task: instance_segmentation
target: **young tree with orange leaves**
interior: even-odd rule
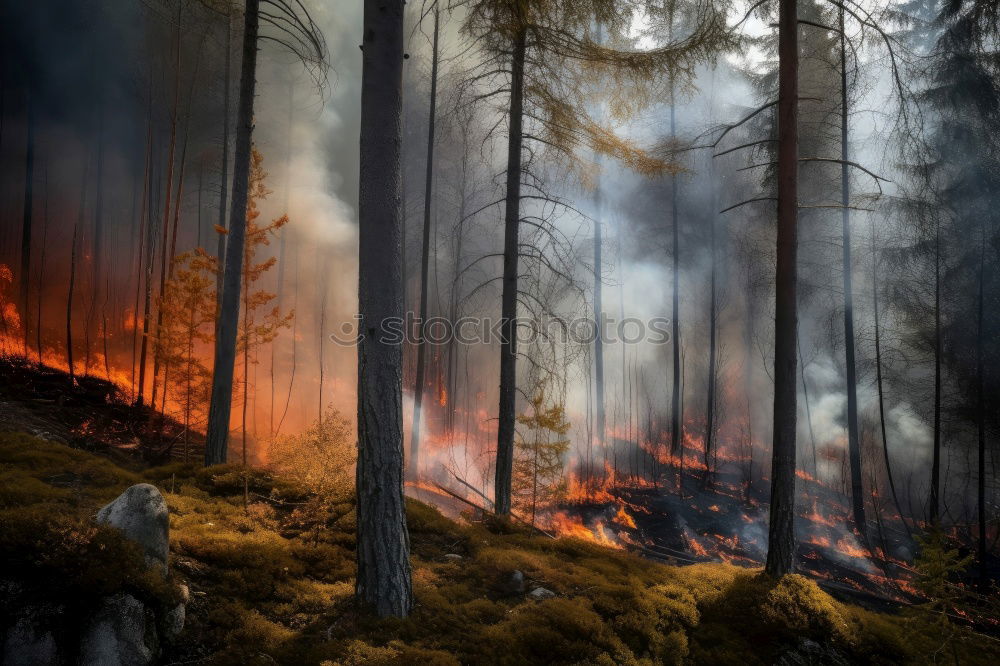
[[[177,400],[181,405],[184,426],[183,457],[186,462],[190,452],[190,432],[194,419],[203,415],[208,400],[211,378],[211,371],[200,352],[200,345],[210,345],[214,340],[214,324],[216,311],[215,276],[218,271],[217,259],[200,248],[194,251],[181,254],[172,259],[174,266],[173,274],[166,284],[158,306],[164,315],[163,324],[157,331],[155,352],[163,364],[175,370],[171,377],[178,393]],[[164,379],[163,391],[166,396],[171,387]]]

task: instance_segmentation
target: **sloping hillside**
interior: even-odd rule
[[[100,456],[23,434],[0,433],[0,554],[5,585],[21,592],[0,610],[0,624],[8,625],[26,602],[66,605],[59,631],[70,632],[89,601],[123,588],[146,599],[170,599],[181,581],[192,590],[186,627],[177,642],[165,648],[162,663],[260,664],[461,663],[713,664],[900,663],[1000,663],[1000,650],[993,640],[950,625],[938,625],[918,614],[885,616],[835,601],[809,580],[795,575],[776,585],[752,570],[719,564],[672,567],[572,539],[553,540],[487,524],[464,525],[446,519],[426,505],[410,501],[409,521],[413,552],[415,611],[407,621],[376,619],[353,605],[354,533],[353,506],[348,492],[320,495],[264,472],[231,466],[203,469],[178,463],[131,472]],[[109,528],[94,528],[96,509],[139,480],[154,483],[163,491],[170,509],[171,581],[143,569],[140,557]]]

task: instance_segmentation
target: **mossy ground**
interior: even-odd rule
[[[228,466],[206,469],[178,464],[134,472],[94,455],[20,434],[0,434],[0,567],[35,593],[83,609],[92,599],[122,588],[168,603],[181,579],[193,590],[185,630],[165,661],[223,664],[481,664],[565,663],[602,664],[767,664],[806,637],[837,651],[852,663],[1000,663],[998,643],[955,627],[946,629],[917,617],[881,615],[837,602],[806,578],[791,575],[776,585],[755,571],[720,564],[670,567],[572,539],[555,540],[450,521],[430,507],[412,501],[408,507],[416,608],[407,620],[377,619],[353,604],[354,514],[349,494],[317,503],[307,490],[263,472]],[[138,552],[109,529],[92,526],[97,509],[133,483],[151,481],[163,491],[171,511],[171,581],[146,573]],[[530,582],[554,590],[559,596],[538,602],[502,591],[501,581],[517,568]],[[244,506],[244,480],[250,504]]]

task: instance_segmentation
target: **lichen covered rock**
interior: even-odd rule
[[[103,666],[140,666],[152,663],[157,655],[159,647],[154,612],[137,599],[125,593],[120,593],[104,600],[98,609],[84,633],[80,648],[80,664],[99,664]]]
[[[125,490],[120,496],[100,510],[97,515],[97,522],[108,524],[122,530],[126,537],[142,545],[149,566],[161,566],[166,573],[169,550],[169,521],[167,505],[160,491],[153,485],[144,483],[134,485]]]

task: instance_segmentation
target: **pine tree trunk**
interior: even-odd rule
[[[435,3],[434,14],[429,121],[426,157],[423,227],[422,234],[420,300],[419,315],[417,327],[417,352],[413,415],[410,442],[409,474],[411,479],[415,480],[419,478],[419,464],[420,432],[426,367],[426,345],[423,338],[424,324],[428,315],[429,285],[429,263],[431,228],[431,211],[433,188],[437,85],[439,58],[439,8]]]
[[[169,235],[172,226],[170,214],[173,189],[173,180],[179,106],[180,84],[181,48],[180,39],[183,2],[179,2],[177,11],[174,50],[175,50],[173,94],[167,161],[166,189],[164,201],[164,207],[160,262],[159,303],[163,301],[168,276],[170,253]],[[157,349],[154,354],[154,363],[152,379],[152,391],[151,406],[156,407],[159,371],[161,355]],[[158,307],[155,331],[159,336],[163,315],[162,308]]]
[[[600,183],[595,194],[595,212],[593,248],[594,270],[594,285],[593,290],[595,327],[594,350],[595,377],[594,414],[595,419],[594,432],[598,446],[603,448],[605,440],[606,428],[604,374],[604,342],[602,338],[603,300],[602,266],[603,262],[602,254],[603,246],[601,219],[601,200]]]
[[[499,516],[510,515],[516,402],[516,357],[517,353],[515,321],[517,313],[519,250],[520,194],[522,171],[522,151],[523,93],[526,39],[526,30],[521,26],[514,39],[511,62],[512,69],[509,120],[508,154],[506,176],[506,195],[502,289],[500,376],[497,447],[495,472],[494,509]]]
[[[402,346],[396,341],[385,339],[380,325],[389,318],[403,318],[401,260],[401,142],[403,35],[404,0],[365,0],[364,11],[359,212],[359,307],[363,325],[358,346],[358,458],[356,467],[357,517],[357,561],[356,596],[361,603],[371,606],[379,616],[405,617],[413,606],[403,485],[402,376]]]
[[[909,534],[909,525],[903,517],[902,507],[899,501],[892,471],[888,445],[882,369],[880,316],[878,292],[878,263],[876,247],[875,224],[874,216],[871,221],[871,241],[873,266],[872,271],[872,286],[875,354],[876,382],[878,398],[879,416],[885,467],[891,494],[902,524]]]
[[[467,146],[463,145],[461,189],[458,216],[458,223],[456,227],[456,240],[453,271],[451,283],[449,310],[449,318],[453,325],[457,322],[460,309],[459,304],[462,286],[462,270],[464,263],[464,230],[466,211],[466,205],[468,174],[468,155]],[[456,336],[452,334],[449,338],[448,348],[447,385],[447,399],[446,412],[448,433],[454,434],[454,419],[457,407],[457,380],[458,351]]]
[[[710,280],[709,347],[708,388],[707,395],[705,445],[704,451],[705,479],[707,484],[711,484],[713,471],[712,456],[714,446],[715,426],[714,418],[715,412],[717,381],[717,321],[718,317],[717,292],[717,250],[716,246],[717,222],[715,211],[717,207],[713,195],[712,200],[712,216],[710,222],[710,252],[711,274]],[[712,158],[710,174],[710,183],[715,181],[714,158]]]
[[[223,279],[222,303],[218,316],[218,331],[215,348],[211,399],[206,437],[205,465],[225,463],[232,402],[232,392],[239,314],[242,269],[246,229],[246,216],[252,143],[259,9],[259,0],[246,0],[237,130],[234,158],[232,197]]]
[[[818,463],[815,433],[811,416],[811,406],[807,381],[805,371],[806,366],[801,347],[801,333],[799,330],[796,341],[798,354],[799,370],[802,386],[803,395],[811,446],[813,466],[813,473],[814,477],[818,478]]]
[[[34,97],[29,84],[27,104],[27,139],[25,163],[25,181],[21,241],[20,272],[18,276],[20,289],[20,299],[25,356],[27,356],[28,336],[27,318],[28,312],[31,243],[32,239],[32,220],[34,200],[33,194],[34,182],[35,136],[36,117]]]
[[[985,223],[982,228],[978,274],[977,326],[976,347],[976,381],[977,403],[976,411],[978,446],[977,504],[978,530],[977,558],[979,569],[979,582],[981,589],[986,590],[990,586],[986,559],[988,550],[987,537],[987,512],[985,485],[986,473],[986,422],[984,377],[985,373],[984,360],[984,294],[986,239]]]
[[[681,438],[681,425],[683,418],[681,411],[681,359],[679,321],[679,227],[678,184],[676,174],[671,174],[671,220],[672,242],[672,307],[671,311],[672,347],[671,424],[671,432],[670,455],[680,457],[681,468],[683,466],[683,454]],[[670,132],[671,139],[676,135],[676,110],[673,101],[673,82],[671,81]],[[682,485],[682,479],[678,476],[678,485]]]
[[[940,221],[936,221],[935,234],[935,283],[934,326],[935,333],[934,352],[933,442],[932,457],[931,484],[929,496],[929,518],[933,527],[937,527],[939,523],[940,498],[939,500],[941,457],[941,420],[942,348],[940,306],[940,266],[941,262],[940,251]]]
[[[92,325],[94,316],[98,309],[97,305],[102,295],[104,240],[103,182],[104,174],[104,106],[103,99],[97,105],[98,118],[96,179],[95,188],[94,233],[92,245],[91,300],[87,315],[86,328],[88,339],[86,346],[87,361],[84,367],[89,367],[89,356],[90,352],[89,335]],[[107,345],[107,333],[102,325],[102,341],[106,351]],[[103,302],[101,307],[102,321],[106,321],[106,312]],[[105,351],[105,365],[107,365],[107,355]]]
[[[780,0],[779,7],[778,201],[777,225],[774,386],[773,432],[769,542],[765,570],[770,576],[779,577],[792,572],[795,548],[794,521],[796,446],[796,406],[797,274],[797,256],[798,80],[798,28],[796,0]]]
[[[231,60],[232,44],[232,15],[227,13],[226,20],[227,26],[225,48],[225,69],[223,85],[223,121],[219,211],[218,224],[219,229],[227,229],[228,193],[229,178],[228,174],[229,160],[229,146],[231,78],[232,74]],[[221,312],[222,304],[224,267],[226,256],[226,233],[217,233],[217,247],[216,254],[218,265],[216,291],[217,309]]]
[[[44,296],[46,257],[49,201],[48,173],[48,161],[46,160],[43,177],[44,212],[42,222],[41,250],[39,260],[39,277],[36,287],[36,311],[35,334],[38,365],[42,365],[42,315]]]
[[[284,211],[288,214],[291,184],[291,168],[293,153],[294,87],[294,83],[290,82],[289,87],[288,133],[286,150],[287,154],[284,206]],[[280,237],[279,241],[277,285],[276,291],[278,312],[282,311],[283,307],[285,286],[285,260],[288,231],[287,225],[279,230]],[[270,345],[270,388],[269,431],[272,437],[275,433],[275,424],[274,420],[276,383],[275,378],[276,353],[277,343],[273,340]]]
[[[866,533],[866,528],[860,435],[859,435],[853,306],[850,212],[850,191],[849,168],[846,162],[849,158],[848,93],[844,12],[842,7],[839,11],[841,100],[841,204],[843,256],[844,324],[845,331],[848,447],[850,465],[852,514],[856,529],[863,538]]]
[[[66,329],[66,346],[67,362],[71,388],[75,383],[75,372],[74,347],[72,327],[72,320],[78,256],[77,252],[79,244],[78,238],[85,212],[89,157],[88,155],[84,158],[88,161],[84,167],[79,208],[77,217],[73,227],[71,246],[65,325]]]
[[[145,377],[147,370],[147,358],[149,343],[149,331],[151,315],[152,288],[156,233],[154,213],[155,205],[155,199],[153,187],[155,177],[154,167],[154,154],[152,140],[152,122],[150,118],[149,131],[149,149],[147,153],[145,196],[145,208],[144,213],[146,221],[145,247],[146,253],[143,262],[140,249],[140,259],[145,275],[140,277],[139,283],[144,285],[143,300],[143,313],[140,340],[140,349],[138,365],[138,379],[136,391],[136,406],[142,406],[144,402]]]

